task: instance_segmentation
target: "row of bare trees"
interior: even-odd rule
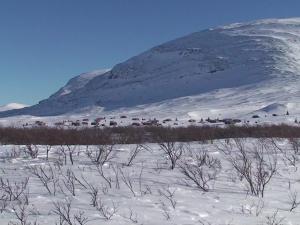
[[[117,144],[139,144],[149,142],[159,142],[172,141],[181,142],[202,141],[206,141],[218,139],[237,138],[244,138],[248,137],[259,138],[269,138],[273,137],[290,138],[295,138],[300,137],[300,127],[284,125],[272,125],[270,126],[229,126],[224,128],[220,127],[202,126],[178,127],[179,128],[163,127],[124,127],[102,128],[84,128],[70,129],[43,127],[27,128],[0,127],[0,143],[4,144],[31,145],[94,145]],[[30,151],[35,149],[27,149]]]

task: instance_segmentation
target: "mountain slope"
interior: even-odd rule
[[[251,111],[260,109],[274,103],[282,104],[297,103],[300,96],[299,88],[300,84],[300,18],[276,19],[262,20],[249,23],[237,24],[201,31],[169,42],[153,48],[120,64],[116,65],[113,69],[99,76],[95,76],[83,85],[74,89],[64,88],[49,98],[34,106],[23,109],[0,113],[0,117],[25,114],[40,116],[58,115],[68,113],[89,111],[102,112],[117,112],[124,111],[138,113],[172,113],[180,115],[192,115],[197,116],[207,110],[216,114],[227,111],[232,112],[239,110]]]

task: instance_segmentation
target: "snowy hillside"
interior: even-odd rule
[[[0,106],[0,112],[11,110],[16,109],[21,109],[27,107],[27,105],[16,103],[12,103],[2,106]]]
[[[273,105],[278,106],[278,110],[289,110],[293,113],[299,113],[298,107],[300,92],[300,18],[290,19],[270,19],[241,24],[234,24],[194,33],[158,46],[115,66],[110,71],[98,76],[78,77],[70,81],[68,85],[49,98],[34,106],[21,110],[0,113],[0,117],[20,115],[49,116],[55,115],[81,113],[90,114],[109,114],[125,112],[129,114],[139,114],[157,116],[165,116],[171,114],[178,117],[189,117],[198,118],[211,115],[218,117],[246,115]]]

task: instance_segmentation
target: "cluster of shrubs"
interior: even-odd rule
[[[283,138],[300,137],[300,127],[284,125],[272,125],[268,126],[229,126],[224,128],[218,127],[196,127],[196,126],[172,128],[164,127],[117,127],[101,129],[90,128],[76,129],[67,129],[43,127],[25,128],[0,127],[0,144],[20,144],[61,145],[82,145],[113,144],[129,144],[150,142],[173,141],[183,142],[198,141],[204,141],[218,139],[237,138],[254,137],[252,138],[269,137],[278,137]]]

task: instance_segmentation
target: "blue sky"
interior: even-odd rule
[[[28,104],[33,104],[47,97],[64,85],[70,78],[83,72],[104,68],[108,68],[156,45],[187,34],[204,29],[234,22],[240,22],[265,18],[300,17],[300,0],[294,0],[25,0],[0,0],[0,105],[12,102],[18,102]]]

